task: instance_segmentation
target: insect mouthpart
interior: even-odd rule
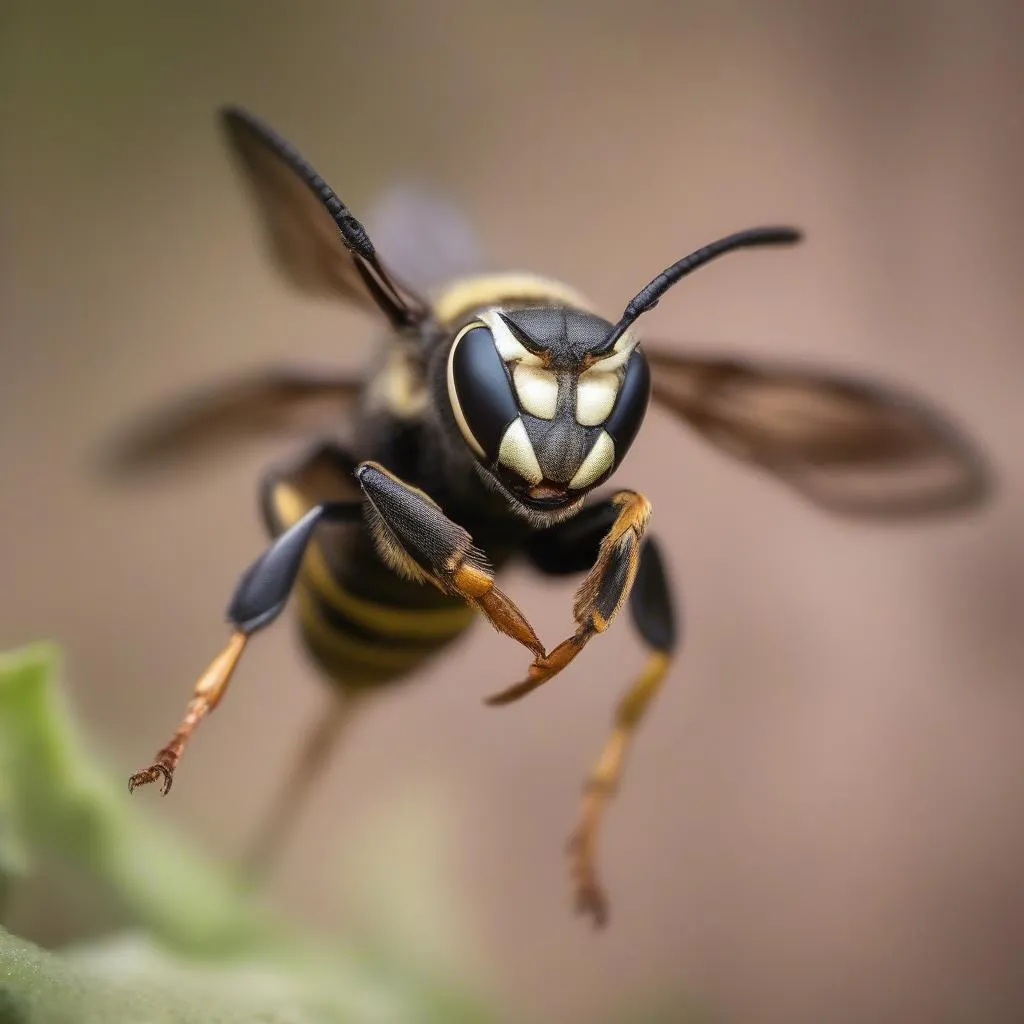
[[[564,485],[544,479],[539,484],[531,484],[512,473],[499,464],[495,469],[495,477],[517,500],[527,507],[540,511],[548,511],[563,508],[579,500],[581,493],[573,491]]]
[[[531,501],[538,504],[551,505],[561,504],[568,500],[568,490],[564,487],[542,483],[543,484],[530,487],[526,493]]]

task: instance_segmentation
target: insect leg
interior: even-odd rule
[[[299,755],[269,812],[261,822],[258,831],[242,858],[243,873],[250,879],[257,880],[265,874],[272,863],[277,860],[282,844],[291,831],[293,823],[312,784],[323,768],[336,744],[352,718],[358,701],[351,693],[340,696],[331,693],[329,706],[315,722],[302,742]]]
[[[598,835],[604,814],[621,781],[627,751],[642,718],[655,697],[669,669],[677,637],[677,615],[657,539],[647,535],[642,542],[638,566],[629,604],[633,623],[650,650],[646,667],[620,700],[614,716],[613,728],[586,782],[577,823],[569,843],[575,897],[578,911],[589,914],[599,927],[607,921],[607,902],[597,876],[596,861]],[[529,553],[536,567],[548,575],[566,575],[583,571],[594,562],[604,533],[615,519],[616,507],[610,502],[584,509],[577,517],[537,536]]]
[[[527,647],[538,660],[544,657],[545,651],[533,628],[518,607],[494,583],[494,577],[482,553],[474,547],[470,534],[447,517],[436,503],[425,493],[405,483],[374,462],[362,462],[356,470],[356,475],[369,503],[368,517],[378,551],[394,572],[412,579],[431,583],[443,592],[462,597],[469,604],[480,609],[496,629]]]
[[[295,583],[306,549],[319,522],[345,522],[358,520],[363,512],[361,502],[326,502],[316,506],[276,539],[249,567],[240,578],[228,608],[227,619],[235,628],[228,643],[199,678],[181,723],[166,746],[159,751],[153,764],[130,777],[129,790],[160,779],[162,792],[166,794],[171,786],[174,772],[190,737],[203,718],[217,706],[226,691],[234,670],[251,635],[269,625],[281,612]]]
[[[254,883],[265,877],[280,855],[285,842],[292,833],[317,777],[323,770],[362,703],[357,690],[345,685],[345,680],[331,674],[332,687],[327,697],[327,704],[300,742],[298,752],[268,810],[259,822],[240,859],[240,867],[244,876]],[[334,440],[325,440],[315,444],[295,461],[270,469],[263,477],[260,487],[263,517],[271,536],[276,537],[287,531],[314,507],[328,501],[353,501],[361,507],[364,500],[352,473],[358,461]],[[324,562],[322,544],[317,566],[330,576],[330,567]],[[309,568],[308,548],[304,570]]]
[[[621,698],[615,711],[612,730],[586,783],[577,823],[569,842],[569,848],[577,911],[590,915],[599,928],[607,922],[608,904],[596,871],[597,843],[603,816],[621,781],[628,748],[641,721],[659,690],[670,667],[676,640],[676,618],[671,593],[658,546],[654,538],[648,537],[644,542],[630,605],[634,625],[651,650],[643,671]]]
[[[614,493],[609,502],[616,512],[600,543],[594,563],[575,595],[573,614],[578,625],[575,633],[547,654],[539,656],[529,668],[526,680],[488,698],[487,704],[503,705],[521,698],[552,678],[575,658],[593,636],[608,629],[619,610],[629,596],[637,571],[641,546],[651,509],[649,501],[637,492],[624,490]]]

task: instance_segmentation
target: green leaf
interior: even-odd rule
[[[77,735],[62,693],[55,680],[60,656],[50,644],[37,644],[0,657],[0,778],[4,778],[4,859],[24,866],[26,850],[35,849],[56,855],[88,873],[108,898],[163,941],[183,951],[231,955],[250,946],[275,942],[275,930],[266,911],[260,908],[231,873],[205,858],[177,832],[132,805],[126,788],[100,767]]]
[[[39,644],[0,657],[0,869],[9,884],[30,868],[34,854],[56,855],[70,864],[135,923],[136,932],[54,954],[0,930],[0,1024],[234,1024],[342,1024],[351,1020],[363,1024],[457,1024],[491,1020],[478,1004],[418,966],[410,949],[394,952],[302,934],[270,913],[227,867],[214,864],[175,831],[151,817],[115,775],[106,771],[81,742],[55,677],[60,658],[52,645]]]
[[[269,912],[227,867],[215,864],[128,793],[124,781],[103,767],[79,736],[57,680],[60,658],[52,644],[37,644],[0,657],[0,894],[30,870],[37,855],[60,856],[135,922],[133,932],[57,952],[46,951],[0,928],[0,1024],[431,1024],[483,1024],[496,1018],[473,998],[439,978],[456,974],[456,965],[445,960],[468,958],[444,869],[450,826],[436,812],[444,807],[443,793],[417,792],[396,814],[383,810],[368,823],[365,842],[347,843],[346,883],[358,888],[367,941],[359,945],[302,934]],[[611,1018],[633,1023],[708,1019],[676,1004],[634,1002],[629,1013]],[[413,871],[402,856],[415,849]]]
[[[438,998],[430,1000],[414,987],[397,985],[341,964],[331,973],[291,968],[270,960],[256,959],[229,964],[209,964],[172,956],[143,937],[129,936],[82,951],[57,955],[42,950],[0,929],[0,1024],[351,1024],[445,1024],[485,1020],[470,1008]]]

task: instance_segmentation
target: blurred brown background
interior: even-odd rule
[[[0,354],[0,644],[51,636],[65,644],[75,705],[123,774],[148,761],[182,711],[193,677],[224,639],[222,611],[237,574],[264,542],[255,511],[255,475],[276,449],[254,449],[185,477],[112,492],[89,474],[98,446],[132,415],[188,386],[285,358],[359,366],[369,353],[372,328],[355,314],[298,299],[272,276],[211,117],[222,101],[243,102],[292,139],[359,214],[387,184],[412,178],[458,200],[472,215],[495,262],[565,277],[613,312],[660,268],[710,238],[753,223],[795,221],[809,232],[798,251],[725,260],[676,290],[644,324],[650,335],[829,362],[911,384],[952,410],[990,451],[1003,481],[998,503],[985,515],[912,529],[854,527],[813,512],[769,482],[729,463],[655,412],[619,480],[648,492],[687,606],[686,653],[643,731],[607,831],[603,865],[613,896],[612,928],[596,938],[569,910],[562,847],[585,771],[600,746],[615,697],[641,660],[626,619],[554,686],[507,710],[484,709],[480,698],[526,668],[521,652],[482,627],[444,664],[370,710],[317,792],[275,885],[283,902],[311,920],[338,919],[324,899],[340,875],[338,837],[372,832],[377,813],[436,792],[446,801],[451,875],[481,976],[517,1008],[510,1020],[577,1021],[632,990],[678,989],[730,1021],[1010,1021],[1024,1018],[1024,548],[1021,496],[1024,14],[1019,3],[469,3],[8,3],[3,4],[3,330]],[[255,644],[228,699],[195,740],[170,799],[139,795],[225,856],[238,850],[325,693],[284,624]],[[507,584],[552,640],[570,627],[571,584],[546,588],[517,570]],[[75,933],[75,908],[42,894],[19,910],[23,930],[50,941]]]

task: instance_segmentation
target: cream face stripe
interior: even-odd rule
[[[498,462],[517,474],[533,486],[539,484],[544,477],[534,449],[521,418],[517,418],[510,425],[502,440],[498,455]]]
[[[459,342],[469,331],[486,325],[479,321],[473,321],[460,330],[453,341],[448,356],[446,373],[447,387],[450,405],[460,430],[466,442],[480,459],[486,459],[485,452],[473,434],[466,420],[457,392],[454,379],[454,355]]]

